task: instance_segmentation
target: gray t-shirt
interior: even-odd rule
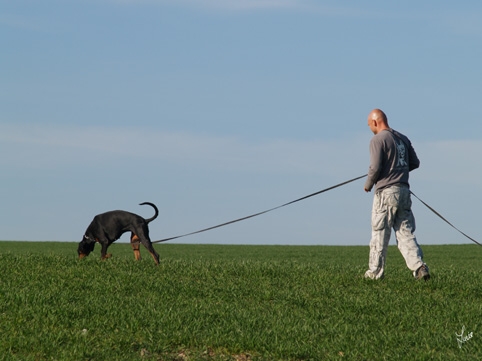
[[[406,136],[392,129],[380,131],[378,134],[374,135],[370,143],[370,164],[368,172],[368,177],[365,184],[365,189],[370,190],[375,185],[376,191],[394,185],[402,184],[409,185],[409,172],[419,167],[420,162],[410,141]]]

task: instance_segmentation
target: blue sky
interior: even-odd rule
[[[385,2],[264,0],[95,0],[44,1],[0,0],[0,146],[2,170],[0,240],[78,241],[95,214],[121,208],[150,218],[152,209],[138,204],[147,200],[158,205],[161,214],[150,226],[152,240],[191,232],[276,206],[366,173],[368,165],[368,144],[372,136],[365,119],[372,108],[379,107],[386,111],[391,126],[410,137],[421,160],[421,168],[411,174],[412,190],[465,232],[480,241],[479,213],[482,202],[482,110],[479,102],[482,91],[482,3],[474,1]],[[365,194],[362,180],[247,221],[178,240],[189,243],[348,245],[369,245],[372,193]],[[420,244],[471,243],[413,199]]]

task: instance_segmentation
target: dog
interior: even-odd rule
[[[157,266],[159,263],[159,256],[153,247],[149,235],[148,224],[158,217],[159,211],[153,203],[145,202],[139,205],[148,205],[154,208],[155,213],[153,217],[146,219],[136,214],[120,210],[111,211],[96,215],[86,230],[81,242],[79,243],[77,251],[80,259],[89,255],[94,249],[96,241],[101,244],[101,259],[111,258],[112,254],[107,254],[107,250],[110,245],[117,240],[126,232],[131,232],[130,239],[136,261],[141,259],[140,249],[140,243],[150,252]]]

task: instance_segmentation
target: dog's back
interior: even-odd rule
[[[111,242],[112,242],[120,238],[122,234],[128,231],[133,231],[137,226],[148,223],[144,218],[136,214],[130,212],[119,210],[115,210],[96,215],[93,219],[86,231],[86,235],[91,236],[96,239],[98,239],[104,236]]]

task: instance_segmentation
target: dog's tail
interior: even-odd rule
[[[140,205],[149,205],[154,208],[155,212],[154,216],[148,219],[146,219],[146,222],[149,223],[158,217],[159,212],[157,207],[153,203],[147,202],[142,202],[144,203],[140,203]]]

